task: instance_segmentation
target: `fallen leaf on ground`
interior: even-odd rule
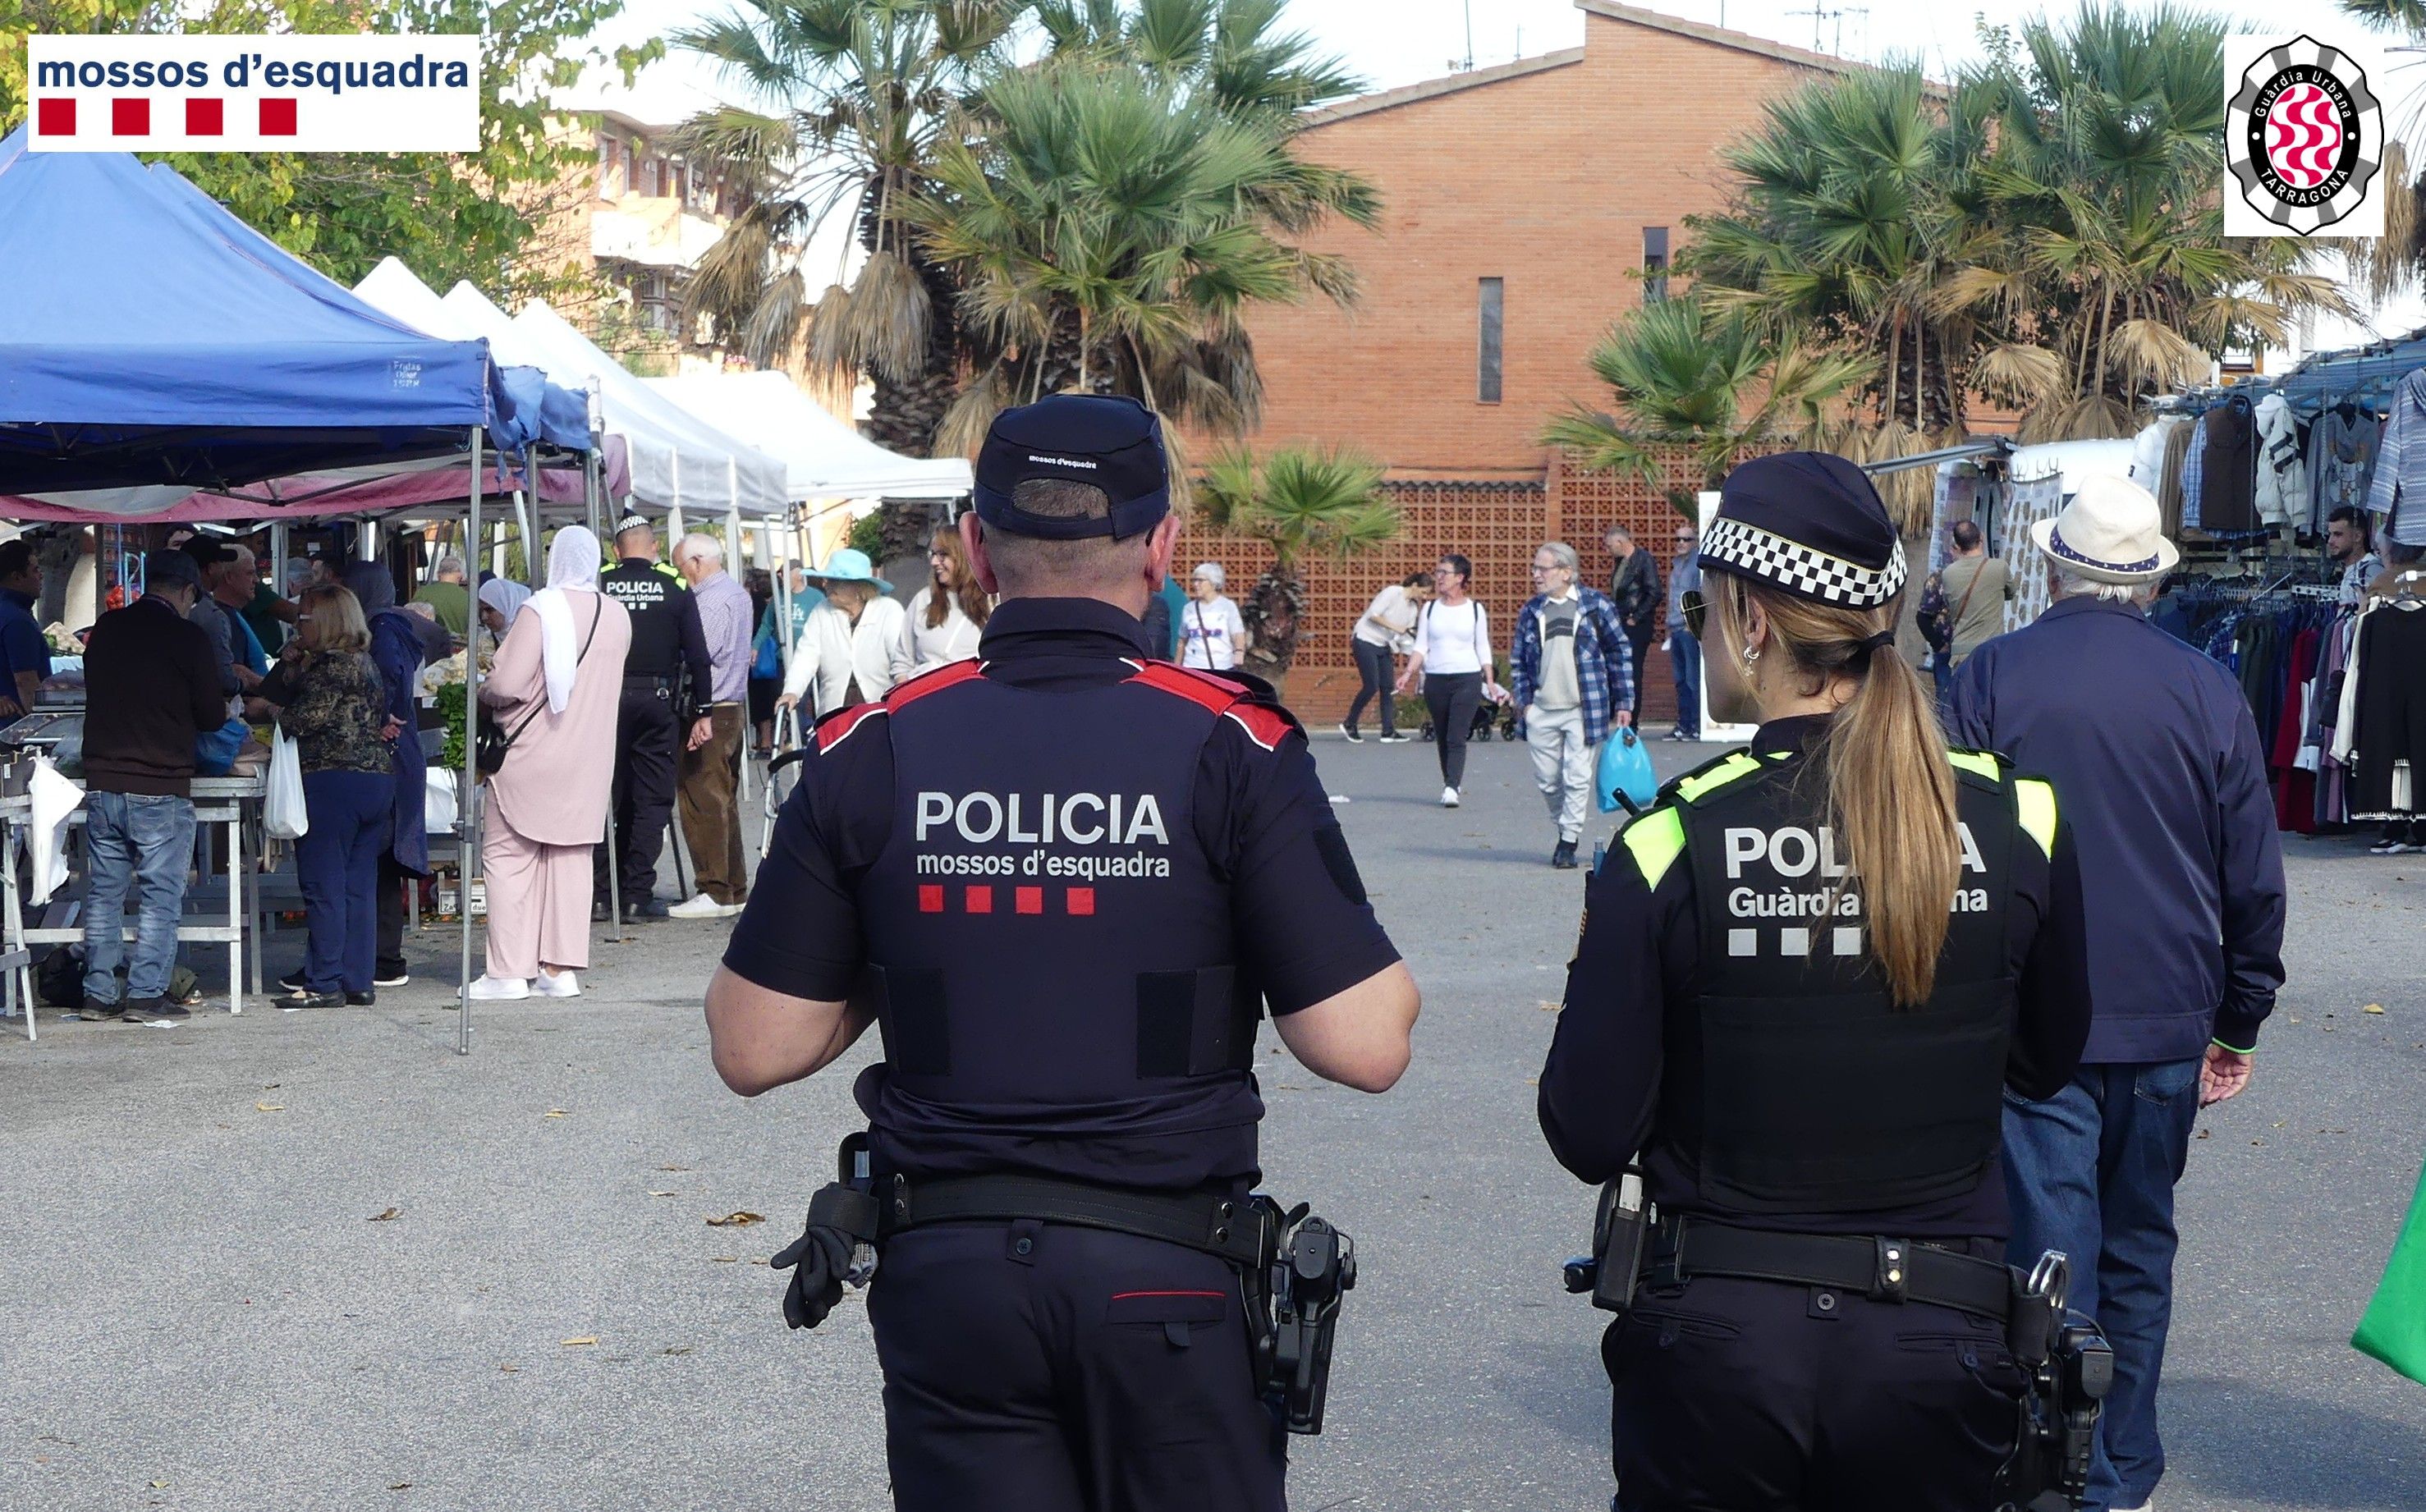
[[[403,1483],[391,1483],[387,1488],[393,1491],[410,1488],[412,1483],[407,1482]]]
[[[693,1346],[670,1346],[659,1352],[667,1356],[683,1356],[693,1352]]]
[[[518,1373],[519,1366],[509,1363],[504,1363],[499,1366],[501,1373],[510,1374]]]
[[[710,1257],[711,1263],[735,1263],[738,1262],[738,1257],[726,1256]]]
[[[670,1164],[665,1164],[655,1167],[661,1171],[671,1172],[687,1172],[690,1168]]]
[[[256,1111],[268,1112],[283,1111],[285,1105],[261,1102],[256,1102]]]
[[[381,1212],[365,1220],[369,1222],[384,1222],[393,1220],[400,1214],[400,1209],[392,1205]]]
[[[561,1345],[566,1347],[586,1346],[595,1345],[599,1341],[595,1336],[583,1336],[564,1339],[560,1341]]]
[[[560,1108],[549,1109],[542,1117],[552,1118],[566,1117],[568,1111]]]
[[[758,1266],[770,1266],[771,1263],[770,1258],[752,1258],[749,1263]]]
[[[680,1194],[670,1190],[653,1190],[646,1193],[653,1198],[669,1198]]]
[[[2369,1004],[2364,1006],[2363,1011],[2369,1014],[2382,1015],[2386,1011],[2380,1004]]]
[[[765,1221],[762,1214],[746,1211],[736,1211],[723,1217],[710,1217],[705,1220],[709,1227],[736,1227],[746,1226]]]

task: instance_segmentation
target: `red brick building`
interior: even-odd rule
[[[1554,537],[1577,546],[1594,580],[1606,580],[1600,534],[1620,520],[1645,537],[1665,566],[1673,515],[1666,502],[1637,484],[1575,475],[1537,441],[1545,421],[1574,401],[1608,403],[1585,359],[1610,322],[1665,288],[1660,271],[1681,247],[1687,216],[1721,209],[1728,193],[1719,149],[1758,124],[1761,103],[1815,78],[1862,65],[1605,0],[1577,0],[1587,20],[1584,46],[1351,100],[1317,113],[1299,143],[1305,156],[1365,174],[1383,195],[1379,232],[1334,224],[1313,239],[1318,249],[1347,254],[1361,276],[1362,298],[1348,312],[1322,301],[1257,309],[1249,319],[1267,392],[1257,450],[1301,442],[1350,445],[1383,461],[1406,515],[1397,545],[1346,566],[1323,563],[1312,574],[1311,635],[1289,691],[1308,716],[1330,715],[1354,688],[1347,632],[1373,588],[1455,549],[1472,556],[1503,656],[1533,546]],[[1262,563],[1245,543],[1199,539],[1188,550],[1223,558],[1235,581]],[[1671,702],[1663,657],[1652,653],[1651,712],[1663,715]]]

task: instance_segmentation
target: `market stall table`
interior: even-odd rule
[[[182,914],[176,933],[179,943],[223,943],[229,947],[229,1012],[241,1014],[244,996],[244,955],[249,934],[254,940],[254,990],[260,990],[261,963],[258,953],[258,890],[249,913],[244,880],[249,873],[245,837],[249,820],[257,821],[267,786],[266,776],[233,776],[194,778],[191,787],[198,825],[224,825],[225,923],[204,922],[213,916],[190,911]],[[36,1038],[35,1003],[29,945],[81,942],[87,934],[84,924],[61,927],[27,926],[16,861],[22,850],[30,848],[33,800],[28,794],[0,797],[0,1000],[8,1013],[24,1013],[26,1038]],[[68,817],[71,824],[83,824],[86,812],[80,807]]]

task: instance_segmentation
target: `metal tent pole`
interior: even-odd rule
[[[603,500],[603,409],[594,378],[587,393],[590,449],[585,463],[585,505],[590,529],[601,539],[602,555],[610,555],[602,530]],[[609,923],[610,937],[621,938],[623,921],[621,909],[620,875],[615,809],[611,785],[603,842],[606,848],[606,870],[610,910]]]
[[[539,542],[533,528],[532,506],[527,502],[525,490],[518,486],[512,492],[517,525],[526,557],[526,581],[535,589],[544,586],[541,575],[542,568],[539,558]]]
[[[470,1051],[471,1019],[473,885],[479,840],[478,786],[477,764],[477,740],[479,674],[477,655],[467,641],[464,706],[462,789],[458,816],[459,849],[458,904],[461,922],[458,1054],[467,1056]],[[482,491],[481,458],[483,428],[475,425],[470,435],[471,470],[466,527],[466,542],[478,539]]]

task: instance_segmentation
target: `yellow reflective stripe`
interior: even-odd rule
[[[2043,780],[2023,779],[2016,781],[2015,790],[2019,823],[2051,860],[2059,812],[2052,785]]]
[[[1658,808],[1630,823],[1620,836],[1648,885],[1655,889],[1685,846],[1685,836],[1679,812],[1672,807]]]
[[[1968,771],[1996,781],[1999,776],[1998,764],[1995,757],[1985,753],[1958,749],[1949,749],[1949,762],[1958,768]]]
[[[1729,756],[1720,764],[1698,775],[1680,780],[1676,787],[1677,796],[1689,802],[1705,794],[1760,769],[1761,762],[1748,753],[1739,751]]]

